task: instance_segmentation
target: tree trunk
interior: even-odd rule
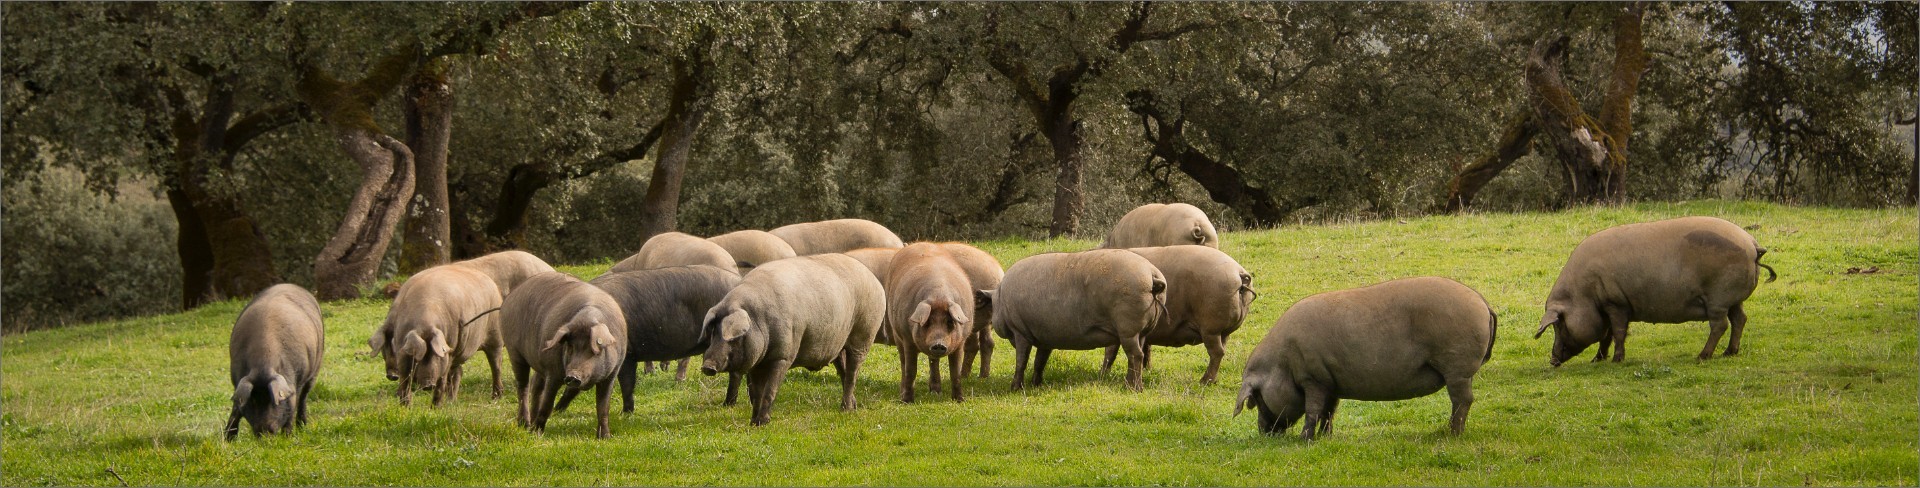
[[[182,310],[193,309],[212,300],[218,295],[212,284],[212,274],[215,260],[203,225],[184,191],[170,187],[166,193],[177,222],[176,250],[179,256],[182,275]]]
[[[1539,130],[1550,140],[1569,186],[1569,201],[1576,204],[1623,201],[1625,196],[1625,178],[1628,168],[1627,151],[1631,130],[1632,102],[1647,60],[1641,40],[1644,3],[1636,2],[1621,8],[1613,22],[1616,58],[1608,80],[1607,98],[1602,100],[1599,120],[1585,113],[1564,82],[1559,68],[1567,56],[1566,48],[1570,38],[1564,35],[1536,42],[1526,65],[1525,74]]]
[[[1082,172],[1084,165],[1084,141],[1080,123],[1072,117],[1071,105],[1059,108],[1059,114],[1048,125],[1047,133],[1057,168],[1055,195],[1049,237],[1071,236],[1077,232],[1080,214],[1085,205],[1082,190]]]
[[[237,140],[229,141],[229,123],[233,116],[235,96],[230,78],[217,77],[209,83],[206,98],[196,121],[191,114],[180,113],[173,127],[176,188],[169,190],[169,201],[181,225],[177,239],[183,274],[183,306],[190,308],[212,301],[236,297],[249,297],[261,290],[280,282],[265,235],[235,195],[210,188],[209,174],[213,169],[230,170],[237,148],[265,129],[250,126],[235,136]]]
[[[1450,182],[1448,194],[1443,205],[1444,212],[1457,213],[1470,206],[1477,193],[1495,177],[1531,151],[1531,142],[1539,130],[1532,120],[1533,114],[1523,109],[1514,116],[1493,151],[1474,163],[1460,170]]]
[[[317,297],[324,301],[359,297],[359,287],[372,282],[391,240],[393,227],[399,222],[414,185],[413,155],[406,145],[391,137],[363,127],[342,127],[337,130],[336,138],[342,148],[362,169],[362,182],[349,203],[345,216],[334,234],[314,260],[315,289]]]
[[[1264,189],[1252,186],[1238,169],[1220,162],[1191,145],[1184,137],[1184,118],[1171,118],[1157,106],[1157,97],[1153,91],[1137,90],[1127,94],[1127,108],[1142,117],[1143,136],[1152,146],[1152,157],[1174,163],[1175,167],[1204,188],[1211,199],[1235,210],[1249,227],[1272,227],[1278,225],[1295,210],[1303,206],[1318,204],[1318,198],[1300,203],[1277,204],[1272,196]]]
[[[706,62],[697,48],[688,59],[675,60],[671,103],[665,124],[647,191],[641,202],[642,218],[639,227],[639,240],[634,247],[655,235],[676,230],[679,197],[691,148],[705,111]]]
[[[453,95],[442,72],[423,72],[416,76],[408,90],[405,109],[405,126],[407,145],[414,154],[415,180],[414,191],[406,212],[398,272],[411,274],[433,266],[449,262],[451,242],[447,179],[447,167],[453,107]]]

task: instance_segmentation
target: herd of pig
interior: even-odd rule
[[[427,269],[406,280],[368,344],[382,358],[401,405],[417,390],[432,390],[434,404],[456,400],[465,362],[483,352],[492,373],[492,396],[502,395],[500,355],[505,350],[519,400],[517,423],[537,433],[583,389],[594,389],[598,435],[607,438],[612,383],[618,379],[624,410],[630,413],[637,369],[677,359],[682,380],[690,357],[700,354],[702,374],[729,376],[724,405],[733,405],[744,377],[753,425],[767,424],[782,379],[791,368],[834,368],[842,383],[841,409],[855,409],[854,381],[875,342],[898,348],[901,402],[914,402],[919,355],[927,355],[929,392],[942,393],[940,359],[945,359],[950,397],[963,401],[962,381],[978,363],[978,378],[988,377],[996,335],[1014,346],[1012,389],[1022,389],[1031,356],[1034,386],[1040,386],[1052,351],[1105,349],[1105,370],[1125,351],[1127,388],[1139,391],[1152,346],[1204,345],[1210,359],[1200,382],[1214,383],[1229,336],[1239,328],[1257,296],[1249,272],[1219,248],[1218,234],[1204,213],[1189,204],[1149,204],[1125,214],[1098,250],[1032,255],[1003,270],[993,256],[964,243],[905,243],[882,225],[857,218],[797,224],[766,231],[746,230],[705,239],[676,232],[652,237],[639,251],[589,282],[561,273],[530,253],[509,251]],[[1305,297],[1284,312],[1247,359],[1234,410],[1256,409],[1260,433],[1277,434],[1300,422],[1305,439],[1327,432],[1340,399],[1390,402],[1447,390],[1452,402],[1451,431],[1460,433],[1473,400],[1472,379],[1492,354],[1498,319],[1478,292],[1448,278],[1416,277]],[[1707,319],[1712,326],[1700,359],[1711,357],[1723,332],[1732,331],[1724,355],[1737,354],[1746,317],[1741,305],[1756,288],[1763,250],[1744,229],[1716,217],[1689,217],[1609,228],[1578,244],[1549,293],[1537,337],[1554,328],[1550,363],[1556,366],[1598,342],[1596,360],[1622,360],[1628,322],[1675,323]],[[233,409],[223,431],[232,440],[243,417],[258,436],[306,423],[307,398],[322,363],[323,331],[318,301],[298,285],[282,284],[264,290],[239,313],[230,344]]]

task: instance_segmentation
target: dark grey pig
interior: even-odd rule
[[[704,315],[740,282],[740,277],[731,271],[703,265],[611,273],[597,277],[590,282],[608,293],[619,304],[626,321],[628,349],[618,377],[624,412],[633,411],[633,391],[637,376],[637,362],[682,360],[701,353],[708,346],[702,328]],[[555,409],[563,410],[574,394],[570,390]],[[680,379],[684,379],[685,369],[681,369]]]
[[[1629,322],[1676,323],[1705,320],[1712,326],[1698,360],[1710,359],[1723,333],[1732,328],[1724,355],[1737,355],[1747,318],[1742,305],[1757,287],[1759,269],[1766,268],[1773,281],[1773,269],[1758,261],[1766,253],[1747,232],[1729,221],[1711,217],[1685,217],[1674,219],[1617,226],[1592,234],[1577,246],[1560,273],[1545,304],[1545,312],[1535,339],[1552,326],[1556,335],[1549,363],[1556,367],[1598,341],[1600,347],[1593,361],[1607,359],[1609,342],[1613,346],[1612,361],[1622,362]]]
[[[746,376],[752,408],[751,425],[766,425],[779,386],[790,368],[817,370],[833,364],[843,385],[842,410],[855,408],[854,382],[882,321],[886,302],[882,285],[863,264],[840,253],[782,259],[758,267],[706,314],[703,321],[709,340],[701,371],[709,376],[723,371]],[[729,402],[734,396],[738,381],[729,384]]]
[[[1319,293],[1301,300],[1283,313],[1249,357],[1235,406],[1235,416],[1246,406],[1258,410],[1260,432],[1271,435],[1284,432],[1305,415],[1302,437],[1309,440],[1329,430],[1339,400],[1390,401],[1422,397],[1446,387],[1452,402],[1451,433],[1461,434],[1473,399],[1472,378],[1490,357],[1498,321],[1482,297],[1469,287],[1445,278],[1420,277],[1395,280],[1362,288]]]
[[[263,290],[240,313],[230,337],[230,380],[234,389],[231,412],[222,432],[229,442],[237,435],[239,422],[244,417],[256,436],[281,432],[295,425],[305,425],[307,418],[307,398],[322,365],[324,349],[324,329],[317,301],[307,290],[293,284],[279,284]]]
[[[563,386],[571,393],[590,387],[596,388],[598,437],[609,437],[608,418],[612,383],[623,362],[627,348],[626,322],[618,303],[604,291],[565,273],[553,272],[536,275],[523,283],[502,303],[500,328],[514,373],[520,403],[516,422],[535,432],[543,432],[557,396]]]

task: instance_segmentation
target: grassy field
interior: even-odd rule
[[[919,404],[899,404],[897,358],[891,347],[877,346],[858,383],[859,410],[842,413],[833,370],[789,374],[767,427],[749,428],[747,403],[721,408],[725,376],[674,382],[669,374],[641,377],[636,412],[612,419],[613,439],[594,440],[590,401],[557,415],[544,436],[513,427],[514,394],[488,401],[484,363],[470,363],[461,401],[443,408],[400,407],[364,341],[386,312],[386,301],[325,303],[329,347],[306,430],[282,437],[223,442],[216,436],[228,410],[226,341],[241,300],[183,313],[11,335],[0,350],[0,485],[132,484],[741,485],[1914,485],[1920,470],[1920,345],[1916,345],[1916,215],[1913,209],[1839,210],[1711,201],[1577,210],[1551,214],[1471,215],[1228,233],[1222,247],[1252,272],[1261,295],[1243,329],[1231,338],[1219,385],[1197,385],[1206,357],[1200,346],[1158,350],[1141,394],[1122,388],[1123,370],[1101,375],[1096,350],[1056,353],[1046,386],[1010,392],[1011,348],[1001,339],[991,379],[970,381],[967,403],[923,395]],[[1450,276],[1485,294],[1502,320],[1494,356],[1475,381],[1477,401],[1463,437],[1444,435],[1448,401],[1443,393],[1404,402],[1343,402],[1332,435],[1313,442],[1256,435],[1253,415],[1229,416],[1246,355],[1283,310],[1306,295],[1416,275]],[[1531,339],[1545,295],[1568,252],[1582,237],[1611,225],[1684,215],[1717,215],[1753,229],[1780,281],[1761,285],[1747,305],[1751,321],[1741,356],[1695,362],[1707,325],[1634,325],[1625,363],[1587,363],[1584,356],[1557,369],[1547,367],[1548,339]],[[1090,249],[1098,240],[977,242],[1007,264],[1036,252]],[[603,265],[561,268],[585,278],[603,271]]]

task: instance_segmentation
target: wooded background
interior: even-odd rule
[[[0,219],[0,315],[7,331],[188,308],[286,281],[309,286],[324,298],[364,296],[376,280],[494,251],[520,247],[557,263],[623,257],[655,233],[673,230],[703,235],[846,216],[876,220],[910,240],[1101,235],[1124,211],[1144,202],[1182,201],[1199,205],[1227,230],[1470,210],[1523,211],[1638,200],[1741,198],[1826,206],[1913,205],[1920,189],[1915,152],[1916,3],[373,3],[7,3],[0,6],[4,219]]]

